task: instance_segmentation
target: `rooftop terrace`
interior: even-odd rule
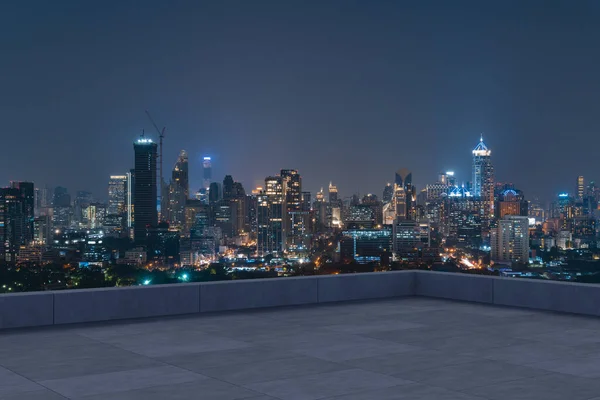
[[[5,400],[114,399],[198,399],[297,400],[324,399],[353,400],[424,399],[446,400],[507,399],[600,399],[600,322],[599,318],[420,297],[399,298],[175,316],[138,320],[56,326],[3,331],[0,335],[0,398]]]

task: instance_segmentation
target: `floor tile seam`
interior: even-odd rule
[[[443,368],[457,366],[469,363],[478,361],[477,359],[472,361],[458,362],[454,362],[450,364],[445,364],[441,366],[436,366],[424,368],[411,369],[404,372],[418,372],[427,371],[431,369]],[[380,374],[387,375],[392,377],[401,379],[410,380],[399,375],[403,373],[388,373],[377,371],[364,367],[356,367],[358,368],[366,370],[370,372],[375,372]],[[359,359],[347,360],[350,361],[358,360]],[[420,382],[415,381],[416,383]]]
[[[425,372],[436,369],[452,367],[458,366],[466,364],[475,363],[483,361],[491,361],[504,363],[509,364],[513,366],[521,366],[523,365],[518,365],[507,363],[503,361],[494,360],[490,360],[482,358],[478,358],[478,359],[470,361],[458,363],[446,364],[442,366],[435,366],[417,370],[405,371],[406,372],[418,371],[419,372]],[[554,372],[538,368],[530,367],[526,367],[529,368],[538,370],[543,373],[539,375],[534,376],[541,376],[549,374],[556,373]],[[395,377],[402,378],[399,374],[397,375],[391,375]],[[522,378],[518,378],[514,380],[518,380]],[[508,383],[513,380],[509,380]]]
[[[324,361],[337,364],[339,364],[335,362],[321,359],[313,356],[309,356],[304,354],[294,353],[290,353],[288,357],[281,357],[259,361],[250,362],[234,363],[237,366],[242,366],[255,364],[260,363],[268,363],[274,361],[278,361],[296,359],[302,359],[302,358],[306,359],[310,358],[311,359],[315,359],[319,361]],[[220,368],[224,368],[229,365],[224,365],[220,366],[207,367],[206,369]],[[305,376],[313,374],[311,373],[304,375],[294,375],[297,376]],[[176,364],[169,364],[177,367],[179,366]],[[205,375],[211,378],[214,378],[210,375]],[[203,375],[205,373],[200,373]],[[219,379],[218,377],[214,379]]]
[[[383,389],[400,388],[414,385],[418,385],[420,383],[413,381],[406,380],[405,379],[406,383],[388,386],[386,386],[355,391],[339,394],[333,396],[321,397],[316,398],[315,400],[334,400],[338,399],[343,396],[367,393]],[[375,400],[377,399],[372,399]]]
[[[482,385],[471,386],[459,389],[450,389],[463,394],[474,396],[478,396],[471,393],[466,392],[466,390],[478,389],[481,388],[494,385],[504,385],[510,383],[521,381],[531,380],[533,378],[537,378],[557,374],[554,372],[544,371],[544,373],[537,375],[527,377],[523,377],[512,379],[499,381]],[[447,389],[449,388],[444,388]]]
[[[251,391],[256,393],[257,395],[250,396],[242,398],[239,400],[248,399],[252,399],[252,397],[256,397],[264,395],[266,396],[271,396],[265,393],[261,392],[244,386],[242,385],[231,382],[218,378],[198,373],[188,368],[183,367],[167,362],[163,362],[167,365],[181,369],[187,371],[205,378],[210,379],[237,387],[237,388]],[[282,400],[277,398],[275,399]]]
[[[15,374],[16,375],[21,377],[33,383],[38,386],[56,394],[57,395],[63,398],[71,400],[70,399],[70,398],[65,396],[42,384],[41,383],[27,377],[7,367],[3,366],[5,369]]]

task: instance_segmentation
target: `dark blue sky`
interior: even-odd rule
[[[214,178],[220,181],[226,172],[243,183],[248,191],[266,176],[285,168],[299,169],[306,189],[313,191],[333,180],[345,197],[355,192],[379,194],[400,166],[410,168],[418,187],[435,180],[439,170],[455,169],[460,180],[470,180],[471,150],[482,132],[491,151],[498,181],[512,181],[528,195],[547,198],[560,190],[572,190],[577,175],[600,180],[597,157],[600,140],[600,31],[598,2],[578,1],[314,1],[147,1],[18,1],[0,5],[0,119],[3,131],[0,182],[19,179],[42,184],[67,186],[71,191],[87,189],[104,199],[108,175],[126,172],[134,164],[132,143],[142,128],[156,136],[143,111],[149,109],[160,126],[166,125],[165,170],[169,173],[181,148],[189,152],[192,190],[201,184],[201,156],[210,154],[214,159]]]

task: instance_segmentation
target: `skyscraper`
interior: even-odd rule
[[[26,217],[24,213],[25,208],[25,201],[19,188],[0,188],[0,261],[15,262],[18,251],[20,245],[26,244]]]
[[[135,178],[134,191],[134,238],[137,243],[144,244],[146,241],[147,229],[156,226],[158,222],[157,201],[157,172],[156,168],[157,154],[157,144],[150,139],[142,137],[134,143],[135,162],[134,165]]]
[[[262,235],[265,242],[261,247],[266,254],[276,254],[281,255],[284,248],[284,213],[285,201],[283,180],[281,176],[274,176],[265,178],[265,193],[267,202],[268,222],[266,235]],[[259,211],[262,201],[264,205],[264,197],[259,200]],[[263,212],[262,209],[259,213]]]
[[[126,210],[127,216],[126,221],[126,225],[128,229],[128,236],[133,239],[133,233],[132,231],[134,219],[134,184],[135,170],[133,169],[126,174],[127,179],[126,188]]]
[[[121,215],[126,213],[127,207],[127,201],[126,197],[127,191],[127,175],[111,175],[109,180],[108,189],[108,202],[107,213],[113,215]]]
[[[389,203],[391,202],[394,195],[394,189],[391,183],[387,183],[383,191],[383,195],[382,199],[384,203]]]
[[[203,188],[209,190],[212,179],[212,166],[211,157],[204,157],[203,160]]]
[[[34,184],[31,182],[11,182],[11,187],[15,188],[19,190],[22,198],[23,204],[24,229],[23,236],[26,245],[27,244],[34,240],[35,201],[35,193]]]
[[[337,186],[332,184],[332,182],[330,182],[329,187],[329,202],[330,204],[334,204],[334,202],[337,206],[338,200],[338,191]]]
[[[209,204],[215,204],[221,200],[222,198],[221,188],[221,184],[218,182],[212,182],[211,184],[210,182],[209,193]]]
[[[397,218],[406,219],[412,219],[414,216],[415,191],[412,182],[412,174],[407,168],[402,168],[395,173],[394,198]]]
[[[185,215],[184,210],[189,195],[188,157],[186,152],[182,149],[173,170],[172,175],[171,182],[169,186],[169,198],[168,211],[167,213],[169,222],[176,226],[182,227],[185,221]]]
[[[479,142],[472,152],[473,156],[473,179],[472,194],[476,197],[480,197],[482,201],[486,202],[486,212],[489,217],[493,211],[494,191],[494,172],[491,160],[491,150],[484,144],[482,136]]]
[[[578,176],[577,181],[577,199],[581,201],[583,198],[585,193],[585,189],[584,178],[583,176]]]
[[[234,196],[234,181],[231,175],[226,175],[223,181],[223,200],[227,201],[231,200]]]
[[[302,191],[301,178],[297,170],[283,169],[281,172],[282,182],[284,186],[285,202],[285,211],[286,211],[284,227],[286,238],[286,245],[285,250],[290,251],[297,252],[305,250],[307,246],[306,240],[309,212],[302,209]]]
[[[62,228],[69,227],[71,222],[72,211],[71,202],[71,197],[68,192],[66,188],[62,187],[55,187],[52,202],[53,211],[52,216],[52,222],[54,228]]]

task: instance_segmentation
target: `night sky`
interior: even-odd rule
[[[410,168],[418,188],[436,180],[438,171],[454,169],[460,181],[471,180],[471,152],[482,132],[492,154],[497,180],[512,182],[530,198],[537,196],[547,199],[561,190],[573,191],[577,175],[600,180],[597,152],[600,146],[600,1],[379,1],[327,0],[154,1],[17,1],[0,5],[0,120],[3,130],[0,163],[0,184],[13,180],[33,180],[37,186],[67,186],[72,194],[77,190],[90,190],[100,199],[105,199],[108,175],[124,173],[133,166],[133,142],[144,128],[150,137],[157,137],[143,110],[148,109],[159,125],[168,127],[165,145],[165,175],[169,175],[180,149],[189,151],[191,191],[196,192],[202,181],[201,160],[205,154],[213,157],[213,180],[221,180],[226,173],[243,183],[247,191],[282,168],[298,168],[306,190],[315,191],[332,180],[343,194],[375,192],[379,197],[386,182],[393,180],[395,169]]]

